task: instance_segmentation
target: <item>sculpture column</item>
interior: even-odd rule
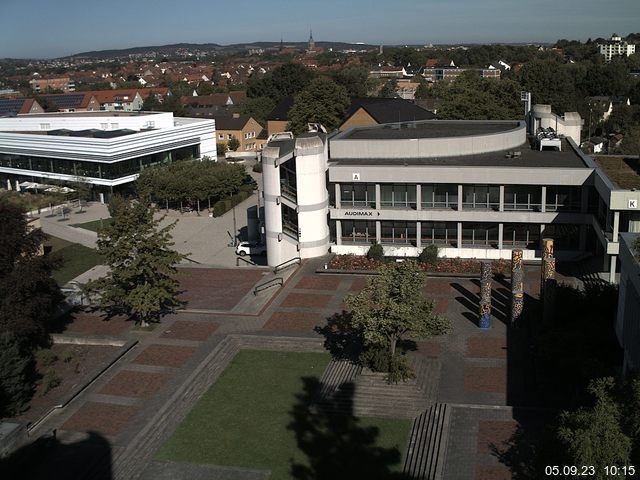
[[[544,268],[545,260],[554,256],[554,243],[553,239],[549,238],[543,238],[542,243],[542,253],[541,274],[540,293],[540,297],[542,300],[544,296],[545,284],[545,275]]]
[[[543,304],[543,321],[546,325],[553,321],[555,307],[556,285],[557,283],[555,277],[555,257],[548,257],[543,259],[543,264],[542,271],[544,287],[544,294],[542,298]]]
[[[524,290],[523,251],[520,249],[514,249],[512,252],[511,279],[511,305],[510,320],[512,325],[516,323],[521,317],[523,310]]]
[[[481,264],[480,287],[480,297],[479,320],[479,327],[485,329],[491,328],[491,292],[492,270],[492,263],[489,261],[483,261]]]

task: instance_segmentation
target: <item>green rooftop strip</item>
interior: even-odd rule
[[[329,355],[320,353],[300,353],[244,350],[239,353],[213,386],[208,390],[169,439],[156,454],[156,459],[177,462],[202,463],[272,471],[271,480],[298,478],[305,472],[311,476],[304,478],[323,478],[331,468],[344,469],[348,463],[354,469],[364,472],[373,468],[399,472],[411,425],[409,419],[369,418],[358,418],[348,415],[329,415],[310,411],[308,407],[315,393],[318,380],[331,359]]]

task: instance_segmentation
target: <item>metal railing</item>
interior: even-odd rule
[[[253,291],[255,297],[259,292],[275,286],[283,286],[284,281],[282,277],[277,277],[256,286]]]
[[[250,260],[244,258],[240,256],[237,256],[236,259],[236,266],[240,266],[240,263],[241,261],[245,263],[253,266],[257,265],[257,263]]]
[[[301,258],[299,257],[295,257],[293,258],[288,260],[284,262],[283,262],[275,267],[274,268],[273,272],[276,273],[292,266],[297,263],[297,264],[301,264]]]

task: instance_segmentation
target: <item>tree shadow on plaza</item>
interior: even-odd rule
[[[361,363],[361,355],[364,349],[364,341],[361,333],[352,327],[352,313],[343,309],[341,312],[335,313],[327,318],[327,324],[321,327],[317,325],[314,329],[315,332],[320,334],[325,338],[324,343],[325,348],[335,360],[347,360],[357,364]],[[418,348],[416,342],[410,339],[400,339],[397,344],[398,351],[403,354],[410,351],[416,351]]]
[[[106,438],[96,432],[89,432],[86,439],[71,443],[64,443],[57,439],[54,432],[41,437],[27,445],[22,447],[0,462],[0,478],[7,479],[44,480],[73,480],[77,479],[106,480],[112,480],[112,459],[111,446]]]
[[[380,430],[374,426],[364,426],[353,413],[353,384],[343,384],[335,396],[329,399],[324,399],[320,405],[312,405],[313,400],[321,389],[322,383],[315,377],[304,377],[304,391],[297,395],[297,400],[291,412],[292,421],[287,427],[295,433],[298,447],[306,456],[307,463],[291,462],[291,474],[294,479],[303,480],[380,479],[400,479],[405,478],[401,472],[395,472],[391,469],[400,465],[402,454],[398,448],[379,446]]]

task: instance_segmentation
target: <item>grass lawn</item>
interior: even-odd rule
[[[103,226],[108,226],[113,222],[112,218],[104,218],[106,219],[101,219],[84,223],[72,225],[75,227],[81,228],[95,232],[97,232]]]
[[[50,236],[45,242],[45,246],[50,246],[52,251],[61,256],[63,263],[59,269],[53,272],[53,277],[59,285],[63,285],[69,281],[93,267],[102,263],[102,260],[97,251],[79,244],[72,243],[59,238]]]
[[[401,469],[401,458],[407,443],[411,421],[403,419],[361,418],[310,413],[307,408],[309,398],[314,392],[306,391],[305,386],[318,379],[330,360],[329,355],[318,353],[298,353],[242,350],[216,382],[204,395],[169,439],[157,452],[156,458],[160,460],[195,463],[204,463],[267,470],[272,470],[271,480],[293,479],[291,468],[293,464],[303,469],[311,467],[317,477],[319,468],[338,463],[339,454],[348,453],[346,461],[356,467],[365,469],[378,460],[380,454],[394,460],[386,464],[393,472]],[[340,450],[338,456],[332,448]],[[304,439],[301,446],[298,439]]]

